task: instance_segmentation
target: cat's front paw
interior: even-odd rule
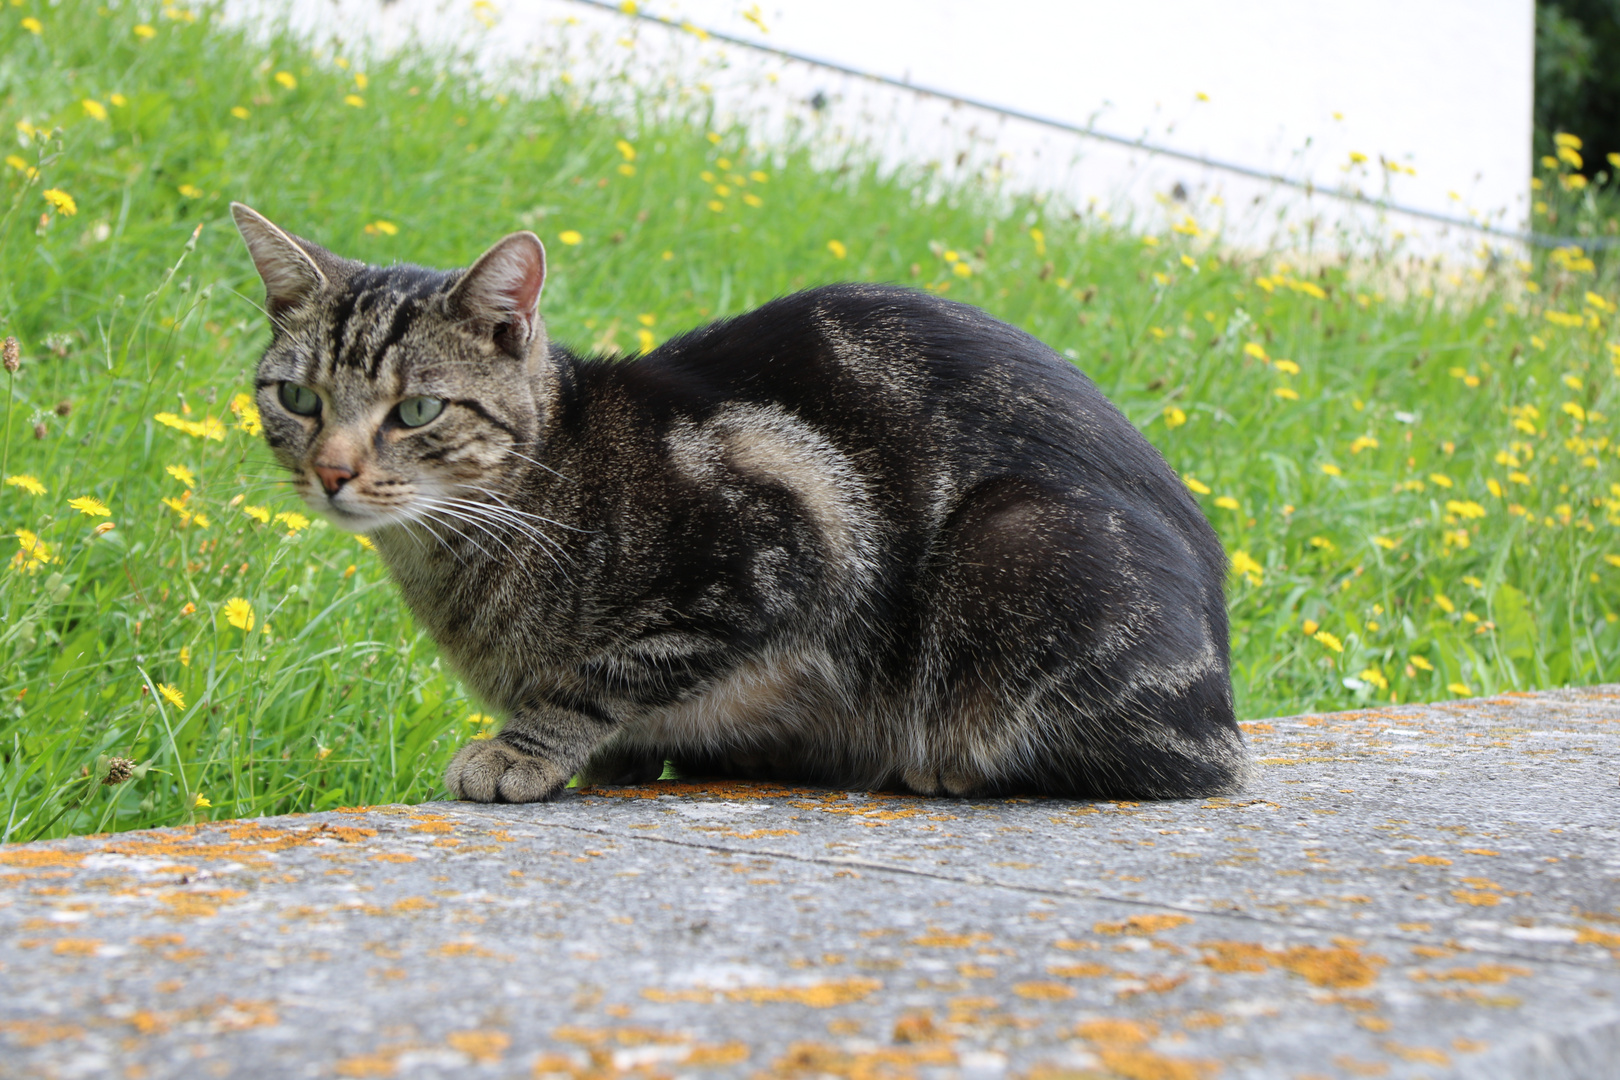
[[[499,740],[490,739],[472,742],[462,747],[452,759],[445,776],[445,784],[452,796],[470,801],[520,803],[554,799],[564,790],[570,778],[570,773],[544,759],[524,754]]]

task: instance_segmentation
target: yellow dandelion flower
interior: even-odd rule
[[[1469,685],[1459,682],[1448,683],[1446,689],[1452,694],[1465,697],[1474,695]]]
[[[86,115],[95,120],[104,121],[108,120],[108,113],[105,107],[98,101],[89,98],[81,100],[81,106]]]
[[[22,19],[20,24],[23,28],[36,35],[42,35],[43,29],[42,23],[36,18],[30,16]]]
[[[1284,400],[1293,401],[1299,400],[1300,396],[1293,388],[1286,387],[1278,387],[1273,390],[1273,394],[1280,399]]]
[[[169,684],[160,683],[157,688],[160,694],[178,709],[185,709],[185,702],[182,692],[177,688]]]
[[[1203,495],[1210,493],[1212,489],[1206,484],[1189,475],[1183,477],[1184,482],[1189,489],[1197,494]]]
[[[1375,449],[1379,447],[1379,442],[1376,438],[1369,436],[1360,436],[1351,442],[1350,450],[1354,454],[1359,454],[1362,450],[1369,449]]]
[[[468,725],[476,727],[481,726],[486,727],[496,723],[496,718],[490,715],[475,712],[466,717],[464,722]]]
[[[1290,359],[1281,358],[1274,361],[1272,366],[1277,370],[1285,374],[1292,375],[1298,374],[1301,370],[1298,364]]]
[[[284,512],[274,515],[274,521],[285,525],[289,536],[293,535],[306,528],[311,524],[311,520],[306,516],[297,512]]]
[[[189,667],[191,660],[191,651],[188,646],[184,646],[180,649],[178,658],[182,666]]]
[[[183,432],[193,437],[223,441],[225,429],[222,423],[211,415],[206,417],[204,421],[191,421],[172,413],[164,412],[156,414],[153,418],[156,422]]]
[[[186,183],[178,186],[177,191],[183,198],[194,199],[201,198],[204,194],[202,190],[190,183]]]
[[[1244,576],[1251,585],[1258,587],[1263,583],[1263,568],[1247,551],[1241,550],[1233,553],[1231,557],[1231,572]]]
[[[1388,680],[1377,667],[1369,667],[1358,673],[1358,678],[1382,690],[1388,690]]]
[[[1586,413],[1582,406],[1574,402],[1566,402],[1561,404],[1560,409],[1565,413],[1573,417],[1575,420],[1583,422],[1586,420]]]
[[[1436,605],[1449,614],[1455,611],[1455,605],[1449,598],[1442,594],[1437,593],[1434,598]]]
[[[581,243],[583,239],[582,234],[576,230],[571,229],[564,230],[558,234],[559,241],[565,245],[570,246],[575,246]]]
[[[724,211],[726,205],[720,199],[710,200],[707,204],[708,208],[713,212],[719,213]]]
[[[1605,554],[1604,559],[1610,566],[1620,567],[1620,555],[1612,554]]]
[[[1230,496],[1224,495],[1214,499],[1215,506],[1224,509],[1235,510],[1239,509],[1240,505],[1236,499]]]
[[[769,178],[768,174],[762,171],[755,170],[748,173],[749,179],[757,183],[764,183],[768,182]]]
[[[13,568],[22,569],[32,572],[42,565],[57,561],[48,544],[28,529],[19,529],[14,533],[19,543],[19,551],[13,555],[11,562]]]
[[[640,353],[644,354],[652,351],[655,345],[655,338],[653,333],[647,329],[643,328],[637,330],[637,334]]]
[[[1483,518],[1486,514],[1485,508],[1480,504],[1471,500],[1463,501],[1449,500],[1444,504],[1447,512],[1465,519]]]
[[[965,261],[961,261],[953,265],[952,272],[957,276],[965,278],[970,277],[973,272],[971,265]]]
[[[268,508],[259,506],[249,505],[243,505],[241,508],[244,514],[261,524],[268,524],[270,520],[270,512]]]
[[[1163,416],[1166,427],[1172,430],[1185,424],[1187,420],[1186,413],[1178,407],[1170,406],[1163,409]]]
[[[286,89],[291,90],[297,88],[297,80],[291,73],[284,71],[278,71],[274,77],[274,81]]]
[[[1340,653],[1344,652],[1342,642],[1337,636],[1325,630],[1321,630],[1312,635],[1313,639],[1335,653]]]
[[[1408,657],[1408,661],[1411,666],[1420,670],[1431,672],[1434,670],[1433,665],[1423,656],[1414,654]]]
[[[1302,632],[1307,636],[1311,636],[1315,634],[1319,628],[1319,624],[1314,620],[1310,619],[1305,619],[1302,625]]]
[[[1503,496],[1504,491],[1499,481],[1494,478],[1488,478],[1486,482],[1487,489],[1492,496],[1498,498]]]
[[[1372,542],[1377,546],[1386,550],[1394,550],[1398,545],[1400,540],[1381,536],[1372,536]]]
[[[360,108],[364,107],[366,103],[364,97],[358,94],[350,93],[343,98],[344,103],[351,107]]]
[[[627,177],[634,176],[636,171],[636,167],[628,163],[621,163],[616,167],[616,171],[620,174]]]
[[[1320,471],[1327,476],[1335,477],[1342,476],[1342,469],[1334,463],[1324,463],[1320,465]]]
[[[360,534],[356,534],[354,538],[359,545],[367,550],[375,551],[375,546],[368,536]]]
[[[1449,489],[1454,486],[1454,482],[1450,477],[1443,474],[1434,473],[1429,475],[1428,480],[1432,483],[1442,488]]]
[[[68,500],[68,505],[87,516],[98,517],[110,517],[110,509],[100,500],[90,496],[83,496]]]
[[[193,807],[197,809],[203,809],[210,808],[213,804],[200,792],[195,795],[193,803]]]
[[[238,425],[248,436],[258,436],[262,431],[261,417],[254,400],[249,394],[240,393],[234,396],[230,405],[230,411],[238,417]]]
[[[60,189],[51,188],[43,191],[42,196],[49,204],[65,216],[74,216],[77,212],[77,204],[73,197]]]
[[[109,101],[113,106],[121,108],[127,105],[127,98],[123,95],[119,93],[114,93],[109,96]]]
[[[231,115],[236,118],[242,120],[248,119],[251,114],[249,109],[243,106],[234,106],[229,110]]]
[[[224,606],[224,613],[229,624],[245,631],[251,631],[255,624],[255,613],[250,602],[242,598],[233,598],[228,600]]]
[[[155,28],[146,24],[137,24],[132,29],[133,34],[143,41],[149,41],[157,35]]]
[[[196,478],[192,471],[184,465],[171,465],[165,466],[165,472],[169,475],[183,484],[189,489],[194,489],[196,485]]]
[[[13,486],[33,495],[42,495],[47,493],[46,487],[34,476],[30,474],[21,474],[6,477],[4,481],[6,485]]]
[[[399,228],[395,223],[381,218],[364,226],[364,232],[368,235],[382,235],[393,236],[398,234]]]
[[[847,255],[847,249],[844,243],[835,239],[827,241],[826,248],[837,259],[844,259]]]
[[[364,72],[355,72],[353,76],[357,90],[363,91],[367,89],[369,85],[369,78]]]
[[[763,200],[758,196],[752,193],[745,193],[742,197],[742,201],[747,205],[753,208],[760,208],[763,204]]]
[[[1263,346],[1257,342],[1252,341],[1245,344],[1242,352],[1246,355],[1263,361],[1267,359],[1267,354]]]
[[[616,149],[620,152],[625,161],[634,161],[637,156],[637,152],[633,145],[626,140],[621,138],[615,142]]]

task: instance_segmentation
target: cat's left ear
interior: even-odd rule
[[[470,321],[492,337],[496,345],[516,359],[526,359],[536,337],[539,326],[538,303],[545,279],[545,250],[535,233],[524,231],[508,235],[485,252],[462,277],[448,297],[449,310],[454,317]]]

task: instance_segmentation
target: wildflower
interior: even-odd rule
[[[742,197],[742,201],[747,205],[754,208],[760,208],[763,204],[763,200],[758,196],[752,193],[745,193]]]
[[[60,189],[51,188],[44,191],[41,196],[53,207],[65,216],[74,216],[77,212],[77,204],[73,197]]]
[[[181,431],[193,437],[223,441],[225,428],[222,423],[210,415],[202,422],[187,420],[172,413],[164,412],[155,415],[153,419],[159,423]]]
[[[201,189],[190,183],[178,185],[177,191],[183,198],[194,199],[201,198],[204,194]]]
[[[183,606],[180,612],[180,616],[188,616],[195,613],[196,609],[195,603],[189,602]]]
[[[1463,683],[1459,682],[1448,683],[1446,689],[1452,694],[1465,697],[1472,696],[1473,693],[1470,687]]]
[[[633,145],[626,140],[622,138],[616,141],[615,146],[621,154],[626,162],[633,161],[637,158],[637,152]]]
[[[1037,256],[1044,257],[1047,251],[1046,242],[1043,230],[1037,227],[1033,227],[1029,230],[1029,234],[1034,244]]]
[[[1464,550],[1472,545],[1467,529],[1443,530],[1442,537],[1444,545],[1448,549],[1454,547]]]
[[[1235,510],[1239,509],[1240,505],[1236,499],[1230,496],[1223,495],[1215,499],[1214,503],[1217,507],[1225,509]]]
[[[343,100],[345,104],[351,107],[361,108],[365,106],[365,99],[358,94],[350,93],[345,96]]]
[[[1313,639],[1335,653],[1343,653],[1343,644],[1337,636],[1325,630],[1321,630],[1311,635]]]
[[[37,36],[42,35],[43,27],[40,21],[36,18],[30,16],[22,19],[20,25],[25,29]]]
[[[283,87],[288,90],[296,89],[297,84],[297,80],[291,73],[284,71],[279,71],[274,75],[274,80]]]
[[[1335,464],[1329,463],[1324,463],[1320,465],[1320,470],[1323,474],[1334,477],[1342,476],[1342,469]]]
[[[193,807],[199,809],[211,808],[212,803],[200,792],[195,795],[193,803]]]
[[[1311,547],[1325,550],[1330,552],[1336,550],[1336,545],[1328,538],[1321,536],[1313,536],[1308,540]]]
[[[616,167],[616,171],[620,174],[627,177],[635,175],[636,167],[628,163],[621,163]],[[745,195],[745,202],[749,198]],[[755,204],[757,205],[758,200],[754,200]]]
[[[1184,411],[1174,406],[1168,406],[1163,411],[1163,416],[1166,427],[1172,430],[1186,423],[1187,417]]]
[[[965,278],[971,276],[973,272],[970,264],[965,261],[960,261],[953,265],[952,272],[957,276]]]
[[[1300,396],[1297,391],[1289,387],[1284,386],[1275,388],[1272,393],[1280,399],[1291,401],[1299,400]]]
[[[1194,492],[1201,495],[1210,493],[1212,489],[1207,485],[1193,477],[1189,475],[1183,477],[1184,482],[1189,489]]]
[[[1434,473],[1428,476],[1429,481],[1442,488],[1449,489],[1454,486],[1454,482],[1450,477],[1443,474]]]
[[[238,425],[248,436],[258,436],[262,431],[261,418],[254,399],[249,394],[239,393],[230,402],[230,411],[238,417]]]
[[[143,41],[148,41],[155,37],[157,32],[152,26],[145,24],[137,24],[132,29],[132,33]]]
[[[224,606],[224,613],[229,624],[245,631],[251,631],[255,623],[255,614],[250,602],[242,598],[231,598]]]
[[[637,334],[640,353],[644,354],[652,351],[655,345],[655,338],[653,333],[649,329],[642,328],[637,331]]]
[[[309,526],[311,522],[309,518],[299,512],[283,512],[275,515],[274,520],[285,525],[289,536],[294,535]]]
[[[465,718],[466,725],[477,727],[482,726],[486,727],[495,723],[497,718],[486,714],[477,713],[473,713]]]
[[[17,487],[26,492],[33,495],[42,495],[47,493],[47,489],[37,478],[30,474],[20,474],[6,477],[4,481],[6,485]]]
[[[183,646],[180,650],[178,656],[181,665],[189,668],[191,660],[191,652],[188,646]]]
[[[1500,499],[1503,495],[1503,489],[1500,483],[1494,478],[1488,478],[1486,482],[1487,489],[1492,496]]]
[[[69,500],[68,505],[86,515],[94,517],[110,517],[110,509],[98,499],[90,496],[83,496]]]
[[[342,576],[346,579],[351,578],[356,572],[358,567],[354,564],[349,564],[345,569]]]
[[[844,259],[847,254],[847,248],[841,241],[834,239],[827,242],[827,248],[833,255],[836,259]]]
[[[81,101],[81,106],[86,115],[96,120],[105,121],[109,118],[106,108],[96,100],[87,98]]]
[[[15,534],[19,542],[19,551],[12,556],[11,567],[33,572],[41,565],[57,561],[47,544],[34,533],[26,529],[18,529]]]
[[[1267,360],[1267,355],[1263,346],[1257,342],[1251,341],[1245,344],[1242,351],[1246,355],[1263,361]]]
[[[261,524],[268,524],[270,520],[270,511],[265,507],[250,505],[243,505],[241,508],[244,514]]]
[[[576,230],[569,229],[559,233],[558,238],[563,245],[572,246],[580,244],[583,238],[581,233]]]
[[[359,545],[367,550],[375,551],[375,544],[366,536],[357,533],[354,538]]]
[[[368,235],[382,235],[393,236],[398,234],[399,228],[395,223],[381,218],[364,226],[363,231]]]
[[[160,694],[177,708],[183,710],[185,706],[183,694],[179,689],[169,684],[160,683],[157,688]]]
[[[1455,612],[1455,606],[1453,602],[1443,594],[1437,593],[1434,598],[1436,605],[1440,607],[1443,611],[1449,614]]]
[[[724,211],[726,205],[721,201],[717,199],[711,200],[706,204],[710,210],[717,213]]]
[[[1373,536],[1371,539],[1375,545],[1386,550],[1393,550],[1399,545],[1399,540],[1381,536]]]
[[[1362,164],[1368,161],[1367,155],[1363,153],[1355,151],[1350,151],[1349,157],[1352,164]]]
[[[114,786],[126,782],[134,775],[135,763],[130,759],[119,757],[114,757],[107,760],[106,765],[106,772],[100,782],[105,786]]]
[[[1388,690],[1388,680],[1378,668],[1370,667],[1358,673],[1358,678],[1382,690]]]
[[[1561,411],[1571,416],[1578,421],[1584,422],[1586,418],[1585,410],[1578,404],[1574,402],[1563,402],[1560,407]]]
[[[1420,655],[1414,654],[1408,657],[1408,662],[1414,667],[1424,671],[1434,671],[1433,665],[1424,657]]]
[[[15,373],[20,367],[20,346],[15,336],[7,336],[4,340],[3,346],[0,346],[0,357],[3,357],[3,367],[9,373]]]
[[[1246,551],[1241,550],[1233,553],[1231,560],[1231,567],[1233,572],[1241,575],[1253,586],[1257,587],[1263,584],[1263,567]]]
[[[236,118],[242,120],[248,119],[251,113],[246,107],[238,105],[233,107],[229,110],[231,115]]]
[[[1449,500],[1444,504],[1447,512],[1465,519],[1483,518],[1486,512],[1483,506],[1471,500],[1465,501]]]
[[[1301,370],[1298,364],[1291,360],[1287,359],[1278,359],[1273,362],[1273,367],[1277,370],[1285,374],[1292,375],[1298,374]]]

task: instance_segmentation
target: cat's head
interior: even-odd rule
[[[341,258],[308,241],[292,236],[243,204],[232,204],[233,215],[265,286],[273,337],[256,369],[256,396],[266,439],[309,506],[343,529],[368,532],[417,519],[460,498],[486,502],[517,463],[532,457],[548,402],[547,341],[537,308],[545,274],[545,248],[532,232],[515,233],[496,243],[466,271],[441,272],[410,265],[379,267]]]

